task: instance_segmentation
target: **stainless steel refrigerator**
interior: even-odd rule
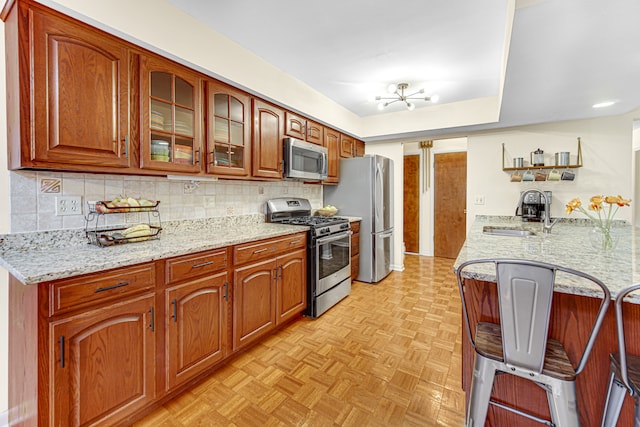
[[[338,215],[357,216],[362,218],[360,229],[360,259],[359,274],[356,280],[372,283],[380,281],[390,273],[393,236],[393,161],[383,156],[375,155],[365,155],[365,157],[341,159],[340,166],[340,183],[336,186],[325,185],[323,189],[324,205],[335,205],[339,210]]]

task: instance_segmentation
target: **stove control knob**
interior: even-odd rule
[[[327,227],[322,229],[321,228],[321,233],[325,234],[330,232],[330,231],[329,227]]]
[[[340,229],[347,229],[349,228],[349,224],[347,223],[342,224],[340,225]]]

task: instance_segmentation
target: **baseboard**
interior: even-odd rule
[[[404,271],[404,264],[401,265],[391,264],[391,269],[395,271]]]
[[[9,427],[9,423],[8,410],[7,410],[3,412],[0,412],[0,427]]]

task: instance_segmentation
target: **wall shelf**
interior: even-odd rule
[[[578,137],[577,148],[577,163],[572,165],[567,165],[557,166],[553,165],[535,166],[532,165],[520,167],[509,167],[505,166],[505,143],[502,143],[502,170],[505,171],[531,170],[550,169],[568,169],[579,168],[583,166],[582,162],[582,158],[581,145],[580,137]]]

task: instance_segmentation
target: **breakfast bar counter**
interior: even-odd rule
[[[624,223],[618,224],[619,244],[607,254],[593,248],[588,236],[592,229],[590,221],[581,219],[561,219],[553,228],[550,235],[544,235],[540,223],[523,223],[519,217],[502,217],[478,216],[472,226],[454,264],[454,270],[466,260],[504,258],[530,259],[564,266],[590,274],[602,280],[609,289],[613,299],[623,288],[640,281],[640,230]],[[600,302],[598,291],[558,273],[552,311],[550,336],[562,342],[575,366],[586,341]],[[576,383],[581,426],[599,426],[607,391],[609,368],[609,353],[617,351],[613,303],[609,309],[586,367],[578,377]],[[494,271],[473,266],[464,273],[464,290],[472,326],[479,321],[500,322]],[[491,399],[518,407],[539,417],[550,419],[545,390],[511,375],[496,376]],[[538,423],[491,405],[487,419],[487,425],[498,426],[508,425],[537,426]],[[468,395],[471,383],[474,353],[465,331],[463,339],[463,388]],[[640,336],[640,298],[636,297],[625,306],[625,315],[638,320],[627,327],[630,336]],[[528,230],[534,234],[529,237],[501,236],[482,232],[487,227],[522,230]],[[632,425],[633,404],[629,397],[624,404],[618,425]],[[629,353],[640,354],[640,340],[634,339],[627,343]]]

